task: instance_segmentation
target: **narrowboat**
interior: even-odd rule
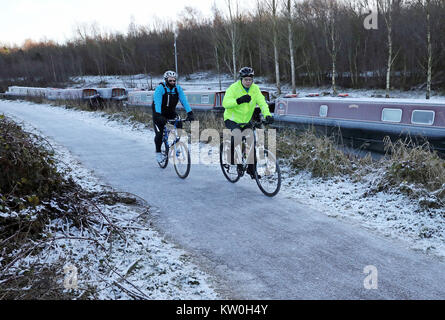
[[[112,88],[111,96],[111,100],[118,101],[122,101],[126,99],[127,99],[127,90],[124,88],[118,88],[114,87],[116,88]]]
[[[185,91],[184,93],[192,109],[206,111],[217,110],[222,108],[222,101],[224,92],[216,91]],[[129,106],[140,106],[151,107],[153,102],[154,91],[149,91],[141,90],[139,91],[132,91],[128,92],[127,100],[125,104]],[[182,110],[183,106],[179,101],[177,108]]]
[[[222,100],[224,95],[224,91],[185,91],[184,93],[186,96],[187,100],[192,108],[196,110],[207,111],[217,110],[222,108]],[[178,108],[184,108],[180,102],[178,104]]]
[[[134,106],[151,107],[153,100],[154,91],[138,90],[128,91],[127,99],[125,103],[124,101],[124,106]]]
[[[13,96],[18,97],[22,96],[39,97],[45,97],[47,88],[29,87],[13,86],[9,87],[7,92],[5,92],[5,96]]]
[[[105,101],[111,101],[109,100],[120,101],[125,100],[127,97],[127,91],[125,88],[119,87],[115,87],[111,88],[93,88],[94,91],[95,89],[100,98],[101,99]]]
[[[336,134],[340,132],[342,137],[354,148],[366,148],[383,153],[383,137],[388,136],[392,139],[410,137],[415,141],[420,143],[428,140],[432,148],[443,154],[445,153],[445,100],[417,100],[413,99],[357,98],[320,97],[312,98],[296,98],[280,98],[275,101],[276,106],[274,115],[278,125],[283,124],[294,126],[301,129],[313,128],[323,134]]]
[[[67,89],[47,88],[45,92],[45,97],[50,100],[78,100],[82,99],[82,89]]]
[[[209,111],[220,111],[224,109],[222,105],[223,100],[225,91],[183,91],[190,105],[194,110]],[[128,92],[128,96],[127,100],[126,105],[133,106],[141,106],[152,107],[154,91],[137,90],[139,91],[132,91]],[[268,102],[269,100],[269,91],[262,91],[262,92]],[[184,108],[180,102],[178,104],[178,108],[180,109]]]

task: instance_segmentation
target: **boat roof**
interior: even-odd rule
[[[301,101],[308,102],[331,102],[354,103],[359,103],[382,104],[399,104],[422,105],[445,106],[445,99],[435,99],[431,100],[423,99],[415,99],[383,98],[362,98],[340,97],[296,97],[294,98],[280,98],[280,100],[284,100],[288,101],[297,102]]]

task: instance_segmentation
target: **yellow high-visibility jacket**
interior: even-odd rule
[[[251,120],[254,110],[257,105],[259,106],[264,117],[271,116],[270,110],[265,98],[261,92],[259,86],[253,83],[247,92],[245,88],[244,88],[240,80],[231,85],[226,91],[223,101],[223,106],[225,109],[224,116],[224,120],[231,120],[237,123],[247,123]],[[236,100],[247,94],[251,96],[251,101],[247,103],[237,104]]]

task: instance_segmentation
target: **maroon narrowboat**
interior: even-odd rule
[[[357,98],[317,97],[315,98],[280,98],[276,100],[275,115],[277,121],[293,125],[303,129],[313,128],[324,134],[334,134],[340,130],[342,136],[347,142],[351,142],[354,147],[367,147],[376,151],[383,151],[383,139],[386,135],[393,139],[409,136],[418,142],[428,140],[433,148],[445,155],[445,100],[438,100],[367,98]]]

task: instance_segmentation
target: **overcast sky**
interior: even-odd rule
[[[187,6],[199,9],[204,16],[210,17],[213,3],[219,8],[224,8],[225,0],[124,0],[120,1],[112,0],[0,0],[0,43],[22,45],[25,39],[41,40],[45,39],[63,42],[74,37],[75,26],[95,22],[100,26],[101,30],[126,32],[133,17],[135,25],[151,26],[154,22],[154,18],[176,20],[178,14]],[[250,2],[253,0],[244,0],[243,2]]]

